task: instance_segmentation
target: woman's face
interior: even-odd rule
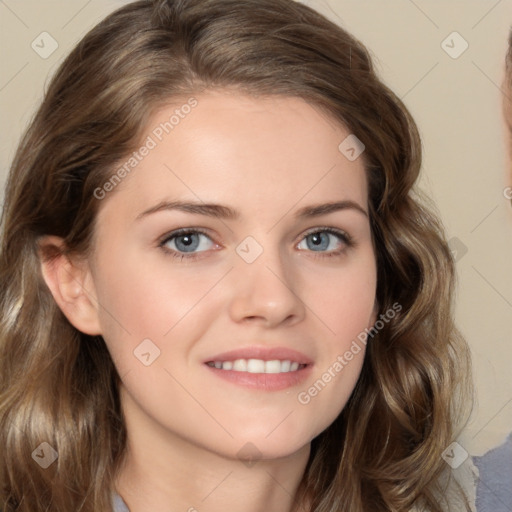
[[[121,397],[130,435],[189,444],[230,458],[253,457],[275,458],[297,452],[332,423],[346,403],[359,377],[365,350],[357,336],[375,322],[376,263],[368,215],[366,178],[361,156],[350,150],[351,138],[338,148],[350,133],[298,98],[255,98],[221,91],[205,93],[160,110],[152,118],[141,146],[122,181],[115,179],[96,193],[102,200],[97,220],[94,249],[89,264],[100,329],[122,380]]]

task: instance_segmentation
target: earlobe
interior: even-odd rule
[[[72,325],[85,334],[94,335],[101,334],[96,296],[92,277],[89,266],[86,260],[67,255],[64,249],[65,247],[62,239],[54,236],[46,236],[39,241],[39,252],[43,277],[58,306]]]

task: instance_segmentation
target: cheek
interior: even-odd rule
[[[367,251],[355,260],[339,267],[303,274],[304,283],[303,288],[304,301],[325,328],[326,339],[331,348],[342,349],[363,330],[373,325],[377,279],[376,266],[372,251]]]
[[[156,261],[138,256],[134,250],[133,255],[124,253],[123,257],[115,252],[115,246],[98,256],[99,264],[95,273],[95,283],[102,334],[121,373],[135,368],[140,369],[140,363],[133,357],[141,342],[150,339],[159,351],[167,351],[157,364],[162,364],[169,355],[167,350],[172,340],[172,346],[175,351],[182,352],[188,350],[189,342],[198,338],[214,318],[213,316],[220,306],[210,292],[225,273],[225,269],[211,269],[200,271],[195,267],[181,267],[175,262],[158,257]]]
[[[308,298],[324,327],[323,345],[313,375],[297,394],[297,402],[307,415],[314,420],[312,427],[317,434],[333,422],[342,410],[350,397],[360,375],[365,355],[367,338],[375,320],[375,298],[377,274],[373,253],[369,253],[367,258],[362,257],[357,264],[350,265],[346,270],[331,271],[329,276],[323,275],[321,280],[312,278],[306,282],[306,288],[310,290]]]
[[[182,268],[178,270],[175,262],[166,262],[164,258],[158,258],[157,262],[148,258],[133,256],[127,255],[122,259],[106,255],[102,259],[95,277],[98,300],[102,307],[100,313],[106,326],[110,326],[113,316],[130,332],[137,336],[162,335],[170,329],[175,323],[188,314],[215,281],[216,273],[201,273]]]

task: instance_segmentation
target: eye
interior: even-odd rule
[[[326,252],[325,256],[335,256],[341,254],[347,247],[351,247],[353,245],[350,237],[347,233],[331,228],[316,228],[315,231],[308,232],[297,247],[302,250],[307,249],[316,252]],[[306,247],[303,246],[305,242]]]
[[[197,229],[180,229],[165,236],[159,243],[160,247],[171,255],[180,259],[187,258],[194,258],[198,252],[204,252],[212,248],[216,245],[208,235],[202,231]]]
[[[198,258],[200,253],[205,252],[215,247],[219,247],[210,237],[206,232],[196,228],[182,228],[164,236],[158,244],[164,251],[172,256],[181,260],[186,259],[192,260]],[[345,232],[331,228],[315,228],[315,230],[306,234],[302,241],[298,244],[297,248],[301,250],[305,249],[314,252],[320,253],[319,257],[327,257],[340,255],[344,252],[346,248],[353,246],[352,238]]]

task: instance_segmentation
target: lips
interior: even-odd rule
[[[205,365],[216,375],[233,383],[247,387],[271,391],[283,389],[296,385],[302,382],[310,372],[313,363],[312,359],[302,353],[295,350],[282,347],[269,348],[265,347],[251,347],[243,349],[239,349],[218,354],[204,361]]]

